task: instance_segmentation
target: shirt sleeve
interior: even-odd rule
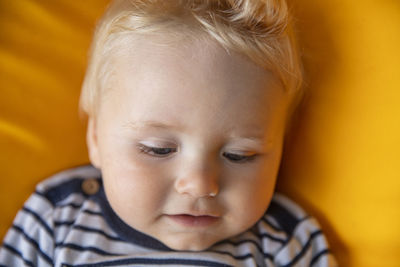
[[[276,256],[275,259],[275,265],[280,267],[299,266],[322,267],[334,267],[338,266],[329,248],[328,243],[317,221],[312,217],[308,216],[301,220],[295,228],[292,235]]]
[[[53,266],[53,250],[54,252],[53,223],[52,215],[54,209],[52,204],[37,190],[25,203],[23,207],[18,213],[7,233],[0,249],[0,266]]]
[[[333,267],[338,266],[330,249],[325,236],[323,233],[319,224],[315,218],[309,215],[296,203],[287,197],[279,193],[275,193],[273,200],[267,212],[266,220],[274,223],[277,229],[284,232],[286,236],[283,241],[281,246],[274,254],[273,260],[274,266],[285,267],[300,267],[304,266],[313,267]]]

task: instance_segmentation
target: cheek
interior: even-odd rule
[[[270,202],[274,192],[277,174],[279,167],[279,159],[275,158],[269,158],[269,160],[263,161],[238,171],[227,174],[227,178],[225,182],[226,194],[226,198],[225,202],[229,207],[230,212],[236,221],[241,223],[243,227],[249,226],[255,223],[265,212]]]
[[[106,169],[103,175],[104,185],[107,197],[112,207],[121,218],[133,227],[141,228],[147,224],[151,223],[154,219],[154,215],[158,214],[163,210],[169,190],[169,184],[162,181],[163,177],[160,173],[148,171],[148,168],[138,166],[127,168],[118,166]]]
[[[268,172],[263,172],[261,176],[260,173],[258,173],[252,177],[250,172],[246,175],[241,177],[237,177],[240,181],[231,186],[227,187],[230,192],[230,197],[232,201],[236,206],[240,206],[243,210],[255,208],[256,209],[265,209],[269,202],[270,197],[274,190],[276,180],[276,176],[272,173]],[[235,174],[238,176],[240,174]]]
[[[104,185],[107,197],[111,205],[120,217],[132,225],[137,224],[132,215],[133,213],[135,218],[139,218],[144,221],[150,219],[149,214],[155,214],[162,209],[171,187],[168,175],[168,171],[163,167],[148,160],[143,160],[142,155],[135,155],[129,146],[124,146],[112,145],[103,150],[101,171],[103,176]]]

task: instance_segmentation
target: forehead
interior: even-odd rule
[[[258,66],[244,57],[231,51],[227,51],[214,41],[206,38],[192,39],[179,39],[179,42],[170,38],[151,36],[140,36],[134,35],[119,45],[118,52],[114,58],[112,89],[117,94],[110,94],[111,98],[120,95],[124,95],[123,101],[129,101],[129,109],[124,112],[129,113],[136,119],[157,120],[158,117],[164,117],[168,116],[172,119],[181,120],[184,115],[186,120],[196,122],[195,116],[212,117],[218,122],[252,121],[258,122],[262,119],[266,120],[272,116],[265,116],[276,112],[285,97],[285,93],[279,80],[268,71]],[[182,114],[185,110],[191,114]],[[123,106],[120,101],[119,106]]]
[[[246,68],[258,74],[264,74],[267,72],[256,65],[238,54],[224,48],[215,41],[200,34],[198,38],[192,37],[180,37],[180,35],[173,36],[169,35],[142,35],[132,34],[123,42],[117,47],[118,50],[116,62],[122,63],[137,62],[141,64],[137,67],[143,68],[143,64],[151,65],[164,65],[169,64],[170,67],[182,67],[189,71],[195,67],[191,64],[195,61],[198,62],[196,68],[213,65],[222,70],[231,71],[235,66],[239,66],[242,71]],[[207,73],[208,68],[204,69],[195,69],[201,73]],[[232,69],[227,69],[228,65]],[[189,66],[192,68],[184,68]]]
[[[142,74],[150,65],[153,74],[163,66],[163,70],[180,70],[182,74],[185,74],[197,72],[198,75],[211,76],[210,73],[218,69],[219,73],[242,73],[250,78],[259,80],[266,77],[270,80],[273,75],[268,71],[258,66],[242,55],[224,48],[218,43],[210,37],[201,32],[197,37],[187,36],[182,33],[171,33],[167,34],[131,34],[127,35],[118,42],[112,54],[114,63],[118,64],[118,68],[114,68],[115,72],[123,73],[124,69],[130,72],[129,75]],[[197,64],[193,65],[194,61]]]

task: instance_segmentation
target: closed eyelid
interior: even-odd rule
[[[222,155],[230,161],[231,161],[234,163],[243,163],[250,162],[256,159],[256,158],[260,155],[256,153],[251,155],[245,155],[235,154],[224,152]]]
[[[172,154],[176,152],[176,150],[175,149],[167,148],[152,148],[143,146],[139,146],[139,148],[140,152],[144,153],[154,158],[167,158]]]
[[[262,151],[264,151],[262,144],[263,143],[242,143],[244,144],[238,143],[240,144],[228,144],[225,146],[224,146],[222,150],[225,152],[236,154],[245,155],[250,155],[259,153]]]
[[[177,147],[177,146],[178,145],[172,142],[160,141],[156,140],[152,141],[154,140],[149,141],[145,140],[146,141],[140,141],[139,143],[146,146],[151,147],[163,148],[170,147],[168,148]]]
[[[233,154],[241,156],[252,156],[256,154],[259,154],[253,151],[238,151],[232,150],[230,151],[226,151],[223,153]]]

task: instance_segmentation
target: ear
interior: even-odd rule
[[[88,122],[87,132],[86,139],[88,148],[90,163],[91,161],[92,165],[99,169],[100,169],[101,166],[100,161],[100,156],[98,143],[97,134],[97,126],[96,119],[92,117],[89,117]]]

